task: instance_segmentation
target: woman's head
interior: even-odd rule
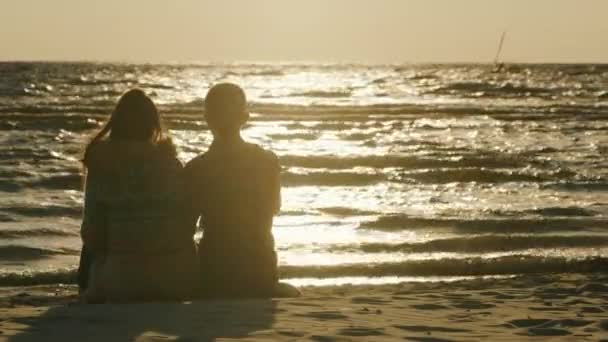
[[[109,133],[110,139],[123,140],[148,141],[156,142],[162,138],[162,131],[160,115],[152,100],[140,89],[131,89],[123,94],[118,101],[105,128],[101,132],[106,131],[104,135]]]
[[[118,101],[109,119],[105,125],[93,138],[87,147],[84,160],[86,165],[87,155],[91,145],[107,137],[111,140],[130,141],[146,141],[154,143],[158,143],[164,140],[163,135],[160,115],[153,101],[140,89],[131,89],[123,94]]]

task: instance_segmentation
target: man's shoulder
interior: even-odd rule
[[[271,150],[265,149],[259,145],[251,143],[249,145],[252,150],[254,151],[253,153],[255,158],[265,163],[269,164],[278,165],[279,161],[277,155],[273,152]]]
[[[195,157],[186,164],[185,168],[187,174],[197,174],[208,168],[213,168],[219,163],[226,162],[230,162],[229,158],[235,157],[222,156],[220,153],[208,151]],[[247,159],[253,162],[257,165],[265,166],[278,167],[279,163],[279,159],[275,153],[256,144],[251,143],[247,143],[245,153]],[[244,156],[242,153],[241,158]]]

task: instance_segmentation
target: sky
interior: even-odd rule
[[[425,62],[493,62],[502,31],[507,31],[501,59],[507,62],[593,62],[608,63],[608,0],[285,0],[0,0],[0,60],[74,60],[152,62],[188,62],[291,61],[390,63]]]

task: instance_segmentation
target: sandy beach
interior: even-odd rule
[[[221,300],[168,303],[86,305],[77,303],[76,289],[73,285],[1,288],[0,341],[215,341],[236,340],[259,341],[282,340],[339,341],[353,340],[370,341],[397,340],[422,341],[471,341],[484,339],[493,341],[536,340],[591,341],[608,340],[608,274],[531,275],[513,278],[468,280],[451,283],[405,283],[396,285],[304,287],[302,297],[265,300]]]

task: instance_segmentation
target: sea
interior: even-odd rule
[[[282,280],[297,285],[380,284],[407,281],[446,281],[482,277],[507,277],[526,274],[597,272],[608,270],[608,65],[509,64],[500,71],[490,64],[399,64],[381,65],[314,63],[181,63],[155,64],[39,62],[1,62],[0,67],[0,286],[73,283],[82,242],[79,235],[82,209],[82,151],[89,138],[104,123],[121,93],[133,87],[141,88],[151,96],[160,109],[166,129],[177,145],[183,163],[206,150],[212,138],[203,118],[203,99],[210,85],[223,81],[236,82],[246,90],[251,117],[243,132],[245,138],[277,153],[282,167],[282,207],[273,226]]]

